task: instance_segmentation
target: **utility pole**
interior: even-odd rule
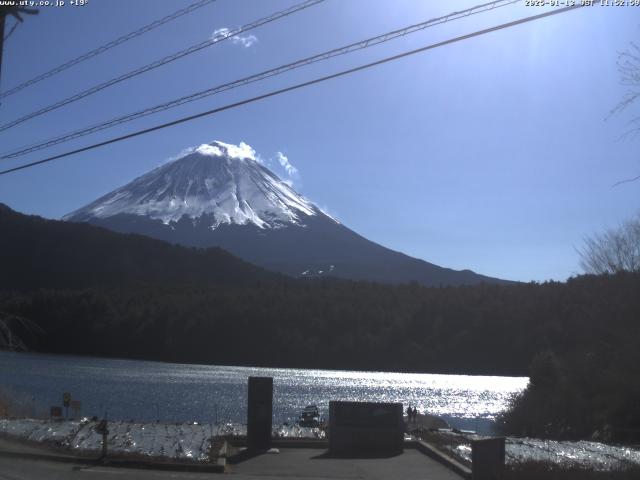
[[[6,13],[4,9],[3,9],[1,10],[0,11],[0,77],[1,79],[2,64],[3,50],[4,36]]]
[[[23,21],[21,14],[34,15],[39,13],[38,9],[33,9],[15,6],[0,6],[0,78],[1,80],[2,64],[3,50],[3,46],[5,35],[5,28],[6,18],[9,16],[13,16],[17,21],[22,23]]]

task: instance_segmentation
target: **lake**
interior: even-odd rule
[[[417,407],[420,412],[441,416],[453,426],[489,433],[496,415],[505,409],[511,397],[524,389],[529,381],[526,377],[476,376],[270,368],[177,364],[145,361],[5,352],[0,352],[0,388],[20,407],[22,415],[46,416],[50,406],[61,404],[64,391],[82,403],[81,416],[107,415],[109,419],[119,420],[220,423],[244,423],[246,418],[247,380],[248,376],[270,376],[274,378],[274,424],[294,421],[305,405],[317,404],[323,416],[327,416],[329,400],[376,401],[399,402]]]

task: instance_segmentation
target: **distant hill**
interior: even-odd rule
[[[115,233],[106,229],[87,224],[78,224],[24,215],[14,211],[4,204],[0,204],[0,289],[27,290],[41,288],[73,289],[94,286],[119,286],[137,284],[156,284],[165,285],[180,284],[205,285],[214,283],[237,284],[254,284],[261,281],[276,280],[286,278],[247,263],[219,248],[199,249],[181,247],[139,235]]]

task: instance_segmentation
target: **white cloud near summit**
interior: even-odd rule
[[[218,146],[209,144],[202,144],[199,146],[192,150],[203,155],[210,156],[223,156],[224,153]]]
[[[280,175],[282,181],[291,187],[293,187],[294,180],[299,182],[300,178],[298,169],[294,166],[286,155],[282,151],[277,151],[275,157],[264,159],[248,144],[242,141],[237,145],[216,140],[208,144],[204,143],[198,146],[194,146],[183,149],[180,153],[167,159],[161,163],[166,163],[177,160],[193,153],[197,153],[203,155],[217,157],[227,156],[231,158],[255,161],[270,168],[277,167],[276,170],[281,170]],[[284,173],[288,177],[284,179]]]
[[[248,35],[244,36],[238,35],[233,35],[229,28],[224,27],[215,30],[212,35],[212,39],[216,40],[215,39],[219,37],[224,38],[229,38],[232,40],[233,44],[240,45],[245,48],[249,48],[254,44],[258,42],[258,38],[254,35]]]
[[[204,155],[215,156],[221,156],[226,155],[232,158],[243,159],[247,159],[257,161],[255,150],[249,145],[241,141],[239,145],[229,144],[217,140],[209,144],[203,144],[196,148],[195,151]]]
[[[252,147],[244,142],[242,142],[238,145],[230,144],[216,140],[209,144],[202,144],[198,146],[194,146],[185,148],[176,155],[170,157],[162,162],[162,164],[168,163],[182,158],[195,152],[203,155],[212,156],[224,156],[226,155],[232,158],[253,160],[259,163],[262,163],[255,151]]]

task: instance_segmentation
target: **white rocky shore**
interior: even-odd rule
[[[220,436],[246,436],[246,426],[241,424],[157,423],[141,423],[121,421],[108,422],[108,449],[110,453],[147,456],[177,460],[203,462],[209,461],[209,453],[213,441]],[[599,470],[607,470],[631,464],[640,466],[640,450],[632,448],[587,441],[572,442],[510,437],[506,441],[506,463],[516,463],[526,461],[545,461],[567,466],[577,464]],[[96,432],[97,422],[86,419],[78,421],[54,421],[24,418],[16,419],[0,419],[0,434],[8,437],[62,447],[79,454],[99,453],[102,445],[102,435]],[[287,438],[325,438],[324,432],[316,428],[304,428],[297,425],[282,425],[273,428],[274,437]],[[459,437],[453,448],[456,454],[471,461],[471,447],[469,443],[461,442],[458,434],[442,432]]]
[[[108,449],[110,453],[159,457],[177,460],[208,462],[211,445],[217,436],[239,436],[246,435],[246,426],[238,424],[222,424],[218,425],[193,423],[143,423],[115,421],[108,423]],[[13,438],[63,447],[80,454],[98,452],[102,449],[102,435],[96,431],[97,422],[86,419],[78,421],[54,421],[23,418],[19,419],[0,419],[0,434]],[[274,427],[274,437],[323,438],[325,433],[316,428],[303,428],[296,425]]]

